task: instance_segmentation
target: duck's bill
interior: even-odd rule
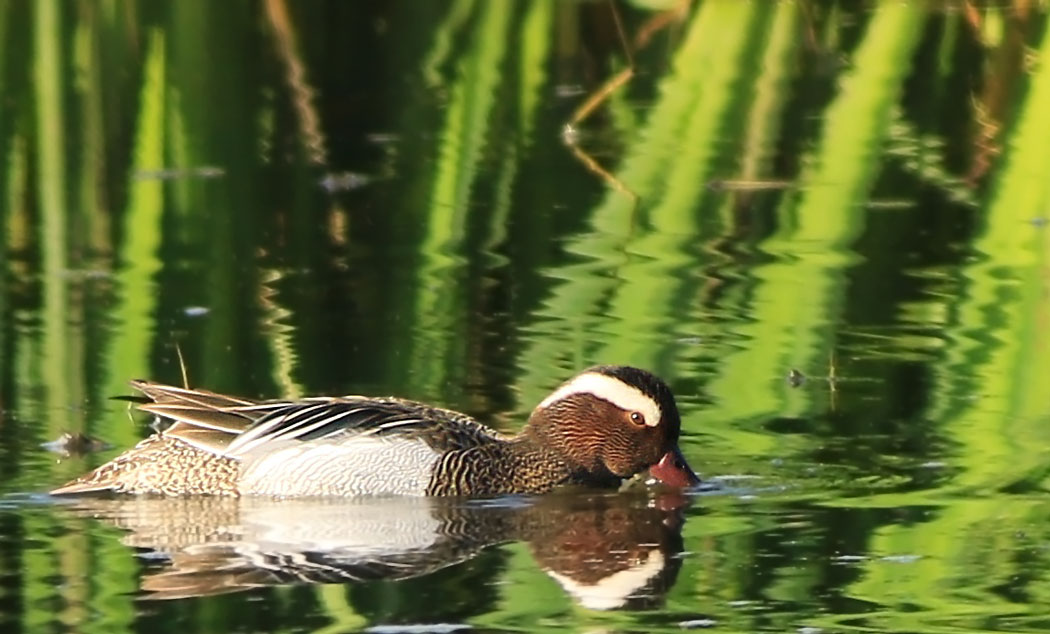
[[[682,488],[694,486],[700,483],[699,479],[677,447],[667,452],[655,465],[649,469],[651,475],[667,485]]]

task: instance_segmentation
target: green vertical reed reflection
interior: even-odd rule
[[[92,255],[110,253],[111,231],[105,190],[107,164],[104,95],[102,75],[103,65],[100,53],[103,24],[96,4],[86,3],[80,6],[81,13],[74,29],[73,46],[73,76],[83,78],[75,84],[78,91],[77,116],[80,140],[79,155],[75,163],[77,203],[74,208],[78,212],[71,220],[80,228],[81,242],[87,245]],[[94,261],[84,263],[94,270]]]
[[[761,58],[753,83],[744,92],[752,97],[736,109],[747,108],[734,135],[742,137],[737,168],[740,180],[758,182],[770,178],[772,155],[780,137],[783,110],[791,95],[789,86],[800,52],[800,9],[796,3],[778,3],[765,32],[764,49],[753,53]],[[690,309],[688,325],[682,335],[689,337],[700,337],[704,345],[685,348],[678,353],[680,365],[689,366],[689,356],[716,355],[722,360],[723,345],[716,343],[728,334],[750,336],[754,323],[742,322],[729,323],[719,319],[712,320],[705,302],[694,301],[695,306]],[[719,429],[717,425],[711,429],[716,446],[720,438],[728,450],[762,453],[772,448],[775,441],[766,435],[737,430]],[[719,206],[708,206],[717,216],[718,224],[729,229],[736,225],[733,215],[740,203],[736,194],[723,196],[706,196]],[[752,398],[744,395],[754,391],[766,392],[770,387],[757,376],[750,376],[747,382],[738,380],[730,391],[739,398]],[[749,305],[754,284],[739,284],[738,296],[730,301],[740,305]],[[729,356],[738,354],[738,350],[734,346],[723,352]],[[727,427],[733,421],[725,419]]]
[[[148,34],[132,162],[129,172],[129,193],[127,207],[122,219],[122,241],[118,248],[118,300],[112,315],[112,328],[106,367],[108,378],[104,383],[107,395],[126,393],[129,378],[150,376],[149,354],[155,331],[154,323],[156,306],[156,276],[160,269],[159,253],[162,236],[162,216],[164,208],[164,186],[162,180],[137,178],[138,174],[159,169],[164,163],[166,75],[165,70],[165,33],[160,30],[152,30]],[[135,443],[140,434],[129,419],[123,416],[107,416],[99,423],[108,441],[126,446]]]
[[[84,360],[79,356],[85,343],[82,328],[83,302],[70,300],[71,271],[68,223],[78,215],[68,196],[66,162],[69,134],[65,104],[65,82],[70,76],[64,48],[63,4],[56,2],[37,2],[32,18],[34,37],[34,75],[36,118],[37,196],[40,212],[38,233],[42,256],[41,275],[43,294],[40,358],[43,372],[35,383],[47,386],[43,415],[48,436],[56,438],[61,431],[79,431],[83,429]],[[91,620],[87,615],[101,611],[90,588],[98,586],[128,590],[132,575],[129,568],[130,554],[122,548],[103,566],[91,565],[95,551],[90,537],[81,530],[64,534],[44,547],[27,548],[22,561],[24,626],[29,629],[50,627],[53,620],[86,631],[124,631],[132,613],[126,602],[104,608],[105,618]],[[25,534],[37,536],[55,533],[54,518],[34,513],[22,514]],[[61,593],[64,608],[57,611],[44,608],[53,602],[57,592]],[[63,590],[55,590],[55,577],[75,580]],[[91,179],[93,172],[87,168],[80,173]],[[100,580],[89,583],[86,578],[97,575]]]
[[[1032,76],[1015,125],[1004,141],[1006,152],[989,196],[983,231],[974,243],[981,257],[963,268],[965,294],[954,299],[950,344],[939,362],[933,364],[936,379],[927,419],[939,423],[941,433],[953,440],[951,465],[959,469],[945,489],[875,497],[866,503],[885,507],[929,506],[934,509],[924,523],[887,525],[874,534],[873,552],[919,556],[906,570],[872,561],[850,591],[854,596],[867,597],[883,605],[905,602],[922,610],[889,611],[879,624],[901,630],[922,629],[925,614],[959,615],[960,622],[980,627],[986,614],[1040,617],[1046,614],[1038,597],[1050,597],[1041,558],[1003,556],[1015,550],[1019,534],[1045,541],[1050,507],[1043,499],[1004,494],[1011,487],[1022,493],[1032,487],[1046,486],[1047,460],[1046,386],[1050,384],[1050,345],[1046,327],[1050,307],[1047,278],[1050,235],[1033,220],[1050,209],[1050,130],[1050,65],[1039,65]],[[1030,599],[1020,603],[998,589],[1017,586]],[[948,586],[972,589],[964,594],[931,593],[928,589]],[[1050,57],[1050,35],[1045,33],[1038,54]]]
[[[855,258],[848,249],[864,227],[864,203],[881,162],[881,145],[888,132],[891,110],[898,100],[926,13],[921,6],[890,3],[878,6],[851,60],[851,70],[841,78],[839,93],[827,109],[820,142],[807,162],[812,166],[801,177],[801,194],[783,198],[778,233],[759,246],[777,259],[755,268],[753,274],[757,279],[750,310],[753,319],[735,329],[748,340],[746,347],[721,359],[717,377],[708,389],[720,402],[714,417],[723,422],[748,420],[773,414],[798,415],[811,408],[809,392],[792,391],[781,378],[792,367],[817,371],[826,368],[845,291],[845,272]]]
[[[637,202],[619,191],[609,191],[604,200],[590,215],[591,230],[570,240],[565,250],[582,257],[582,262],[559,266],[546,273],[560,281],[537,315],[553,321],[557,326],[529,339],[518,364],[526,370],[520,382],[523,402],[535,402],[550,385],[552,367],[578,368],[596,361],[630,363],[664,370],[674,354],[673,322],[685,312],[699,279],[697,247],[701,240],[699,212],[714,163],[720,156],[718,144],[734,106],[739,105],[744,55],[767,45],[763,37],[754,37],[755,25],[764,23],[764,13],[753,4],[720,1],[703,3],[684,27],[684,37],[674,56],[672,70],[660,83],[658,95],[615,175],[638,198]]]
[[[68,338],[67,256],[66,209],[69,200],[66,195],[64,105],[62,81],[64,75],[62,41],[61,4],[56,2],[41,2],[36,5],[34,19],[35,61],[34,76],[37,123],[36,138],[37,144],[38,198],[40,209],[39,238],[43,260],[41,269],[44,293],[42,350],[47,398],[45,408],[49,434],[55,438],[65,426],[71,386],[67,372],[72,370],[68,356],[70,347],[77,344]]]
[[[547,80],[546,64],[550,53],[550,46],[552,38],[553,18],[556,0],[535,0],[528,5],[521,23],[521,43],[518,51],[520,82],[518,93],[520,102],[519,109],[519,140],[522,146],[529,146],[537,108],[541,103],[542,91]]]
[[[164,164],[165,37],[161,30],[147,31],[142,80],[132,162],[127,176],[129,180],[127,206],[121,217],[121,241],[117,248],[116,303],[112,310],[105,351],[105,379],[102,383],[105,396],[126,393],[128,378],[150,376],[150,351],[155,329],[153,325],[157,299],[155,276],[160,269],[159,252],[162,228],[161,221],[164,206],[162,181],[137,178],[138,173],[157,169]],[[91,610],[102,616],[91,621],[96,631],[126,631],[135,618],[133,606],[125,599],[136,592],[138,571],[133,554],[108,535],[92,544],[90,568],[90,586],[98,590],[91,597]],[[131,446],[139,439],[141,433],[129,417],[107,409],[97,420],[95,433],[118,446]]]
[[[946,422],[949,434],[960,442],[958,461],[965,469],[956,482],[961,486],[983,489],[1010,485],[1018,478],[1046,471],[1046,386],[1050,384],[1050,350],[1047,333],[1048,295],[1048,255],[1050,235],[1043,223],[1050,208],[1050,123],[1050,64],[1037,64],[1016,122],[1004,144],[1007,150],[986,207],[985,228],[974,245],[982,257],[963,268],[965,293],[955,310],[957,324],[944,363],[938,365],[934,413]],[[1050,60],[1050,35],[1044,34],[1039,55]]]
[[[425,232],[420,250],[423,261],[417,275],[411,358],[425,391],[432,394],[447,380],[450,366],[461,365],[466,356],[462,347],[466,342],[457,324],[465,309],[463,293],[463,264],[455,254],[461,252],[469,217],[472,213],[471,198],[483,149],[492,139],[491,131],[495,123],[493,110],[504,64],[510,21],[514,8],[511,3],[482,3],[473,31],[471,45],[460,60],[459,70],[451,88],[451,96],[442,130]]]
[[[722,221],[703,217],[705,201],[711,191],[708,186],[723,151],[720,142],[740,132],[734,114],[750,101],[750,94],[740,88],[753,82],[755,67],[746,61],[768,46],[765,12],[756,5],[723,1],[706,4],[697,12],[695,23],[674,62],[673,72],[681,81],[681,90],[664,92],[666,98],[652,109],[649,127],[640,133],[661,146],[638,147],[637,162],[627,161],[619,173],[643,198],[637,215],[646,228],[638,227],[624,245],[625,262],[615,274],[619,279],[608,300],[607,315],[613,319],[602,329],[609,335],[597,349],[598,358],[665,370],[675,356],[681,318],[694,303],[702,284],[701,267],[705,256],[698,247],[711,236],[704,235],[707,229],[726,230]],[[596,212],[596,219],[604,215],[608,205],[622,205],[624,201],[608,199]],[[650,160],[644,149],[655,150],[656,160]]]

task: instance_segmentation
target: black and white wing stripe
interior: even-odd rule
[[[237,458],[269,443],[292,440],[304,441],[333,440],[350,436],[373,436],[389,434],[418,434],[425,438],[439,433],[440,425],[449,423],[447,412],[409,401],[360,397],[343,397],[334,399],[308,399],[283,406],[268,413],[230,443],[225,452],[227,456]],[[487,430],[469,418],[463,417],[479,430]],[[460,419],[457,424],[466,422]]]
[[[420,439],[436,450],[460,449],[490,442],[503,436],[465,414],[394,397],[378,398],[355,396],[307,398],[297,401],[257,401],[227,396],[211,392],[134,380],[131,384],[141,391],[150,402],[139,404],[140,409],[172,422],[162,433],[214,454],[235,458],[239,458],[270,443],[295,440],[303,442],[321,440],[338,443],[350,438],[394,436]]]

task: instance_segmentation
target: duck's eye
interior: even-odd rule
[[[630,419],[632,423],[639,425],[645,425],[646,421],[644,415],[639,412],[635,411],[630,413]]]

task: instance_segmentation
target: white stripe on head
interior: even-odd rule
[[[540,403],[537,408],[545,408],[556,402],[576,394],[589,394],[609,402],[619,408],[629,412],[638,411],[645,417],[645,425],[654,427],[660,423],[662,413],[656,401],[637,388],[611,376],[593,372],[587,372],[579,375],[562,385]]]

